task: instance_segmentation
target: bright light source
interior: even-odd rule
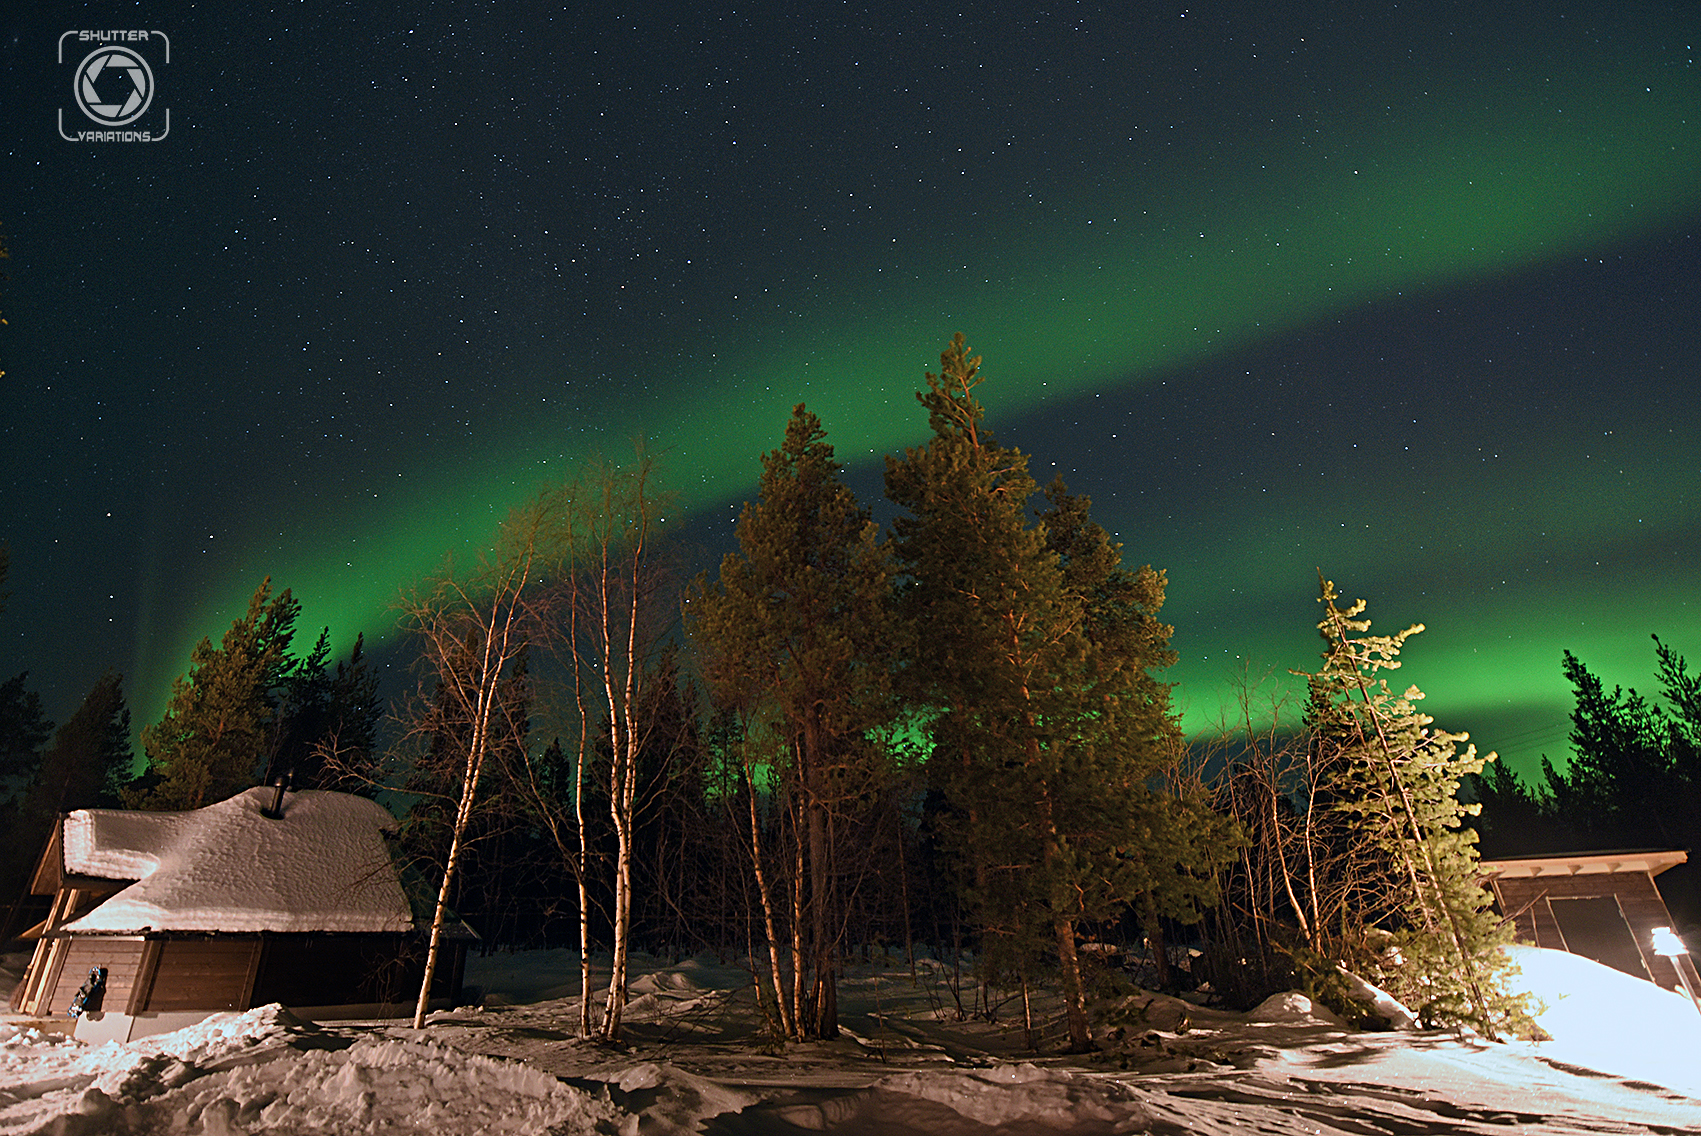
[[[1672,958],[1689,953],[1680,938],[1674,933],[1670,927],[1658,927],[1652,929],[1652,944],[1654,952],[1659,955]]]

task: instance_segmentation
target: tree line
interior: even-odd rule
[[[1654,634],[1654,674],[1660,693],[1656,701],[1618,685],[1608,691],[1603,681],[1569,650],[1562,654],[1562,670],[1573,689],[1569,760],[1562,769],[1544,754],[1539,778],[1529,785],[1508,767],[1490,767],[1466,789],[1480,804],[1484,852],[1497,856],[1592,849],[1687,848],[1701,829],[1701,676],[1690,674],[1684,657]],[[1701,866],[1691,863],[1663,873],[1659,884],[1676,920],[1692,927],[1701,923]]]
[[[274,778],[379,796],[402,818],[397,851],[426,939],[426,989],[444,937],[464,918],[493,946],[575,946],[581,954],[581,1034],[619,1038],[630,949],[744,956],[773,1036],[798,1040],[838,1034],[837,977],[855,951],[931,948],[963,963],[949,987],[955,1013],[1020,1016],[1030,1042],[1089,1048],[1093,996],[1116,985],[1119,948],[1144,958],[1156,985],[1207,983],[1230,1005],[1295,985],[1367,1021],[1360,976],[1406,999],[1428,1023],[1468,1022],[1491,1034],[1518,1026],[1497,947],[1507,936],[1476,881],[1477,841],[1563,817],[1591,817],[1582,837],[1630,830],[1636,810],[1693,784],[1701,698],[1680,657],[1655,641],[1671,713],[1601,685],[1568,653],[1578,757],[1537,793],[1417,710],[1422,691],[1387,683],[1412,629],[1385,637],[1320,578],[1322,659],[1292,726],[1245,706],[1214,744],[1187,743],[1160,672],[1173,661],[1161,570],[1125,567],[1121,548],[1059,479],[1040,490],[1023,453],[996,440],[980,400],[981,363],[956,336],[918,394],[928,436],[885,463],[885,494],[898,513],[885,533],[847,486],[821,420],[796,406],[717,572],[685,579],[667,539],[654,459],[590,463],[515,508],[480,555],[453,560],[404,590],[398,607],[416,667],[380,745],[380,701],[362,642],[332,668],[327,630],[304,655],[292,651],[300,604],[265,580],[219,644],[200,642],[160,721],[143,730],[144,771],[129,779],[128,712],[111,674],[55,738],[19,678],[0,687],[0,726],[11,789],[14,877],[65,808],[196,808]],[[1037,984],[1062,990],[1061,1035],[1033,1014]]]

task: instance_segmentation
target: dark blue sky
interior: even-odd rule
[[[1693,57],[1701,19],[1691,4],[1359,5],[1296,15],[1264,3],[1146,6],[1049,5],[471,10],[429,6],[403,20],[350,6],[44,6],[7,17],[0,40],[1,218],[12,251],[0,339],[0,537],[12,548],[11,604],[0,620],[0,671],[28,670],[59,721],[106,666],[123,670],[138,723],[154,720],[196,637],[220,632],[267,573],[304,601],[303,630],[383,638],[395,589],[457,545],[475,544],[530,487],[592,448],[620,455],[640,431],[662,450],[707,565],[797,400],[819,411],[861,489],[877,493],[879,457],[921,437],[926,423],[909,395],[955,330],[984,354],[991,424],[1092,499],[1133,560],[1168,569],[1180,701],[1199,728],[1231,697],[1235,676],[1310,664],[1319,567],[1388,631],[1423,620],[1402,676],[1430,691],[1429,713],[1529,768],[1539,753],[1564,754],[1567,647],[1615,683],[1652,685],[1652,633],[1701,656],[1701,446],[1695,402],[1701,269],[1701,81]],[[62,32],[111,28],[165,31],[172,59],[155,58],[154,143],[66,143],[58,129],[87,129],[71,79],[88,46]]]

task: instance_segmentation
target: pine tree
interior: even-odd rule
[[[30,874],[61,813],[84,808],[112,808],[121,805],[121,792],[131,776],[130,714],[121,691],[121,676],[109,670],[99,679],[69,720],[55,733],[11,823],[0,840],[0,895],[21,895],[27,888]],[[1,940],[11,928],[0,928]]]
[[[1098,744],[1131,749],[1142,756],[1132,761],[1123,753],[1123,776],[1129,778],[1128,799],[1121,804],[1136,829],[1151,834],[1147,841],[1127,844],[1120,856],[1138,870],[1131,880],[1140,897],[1136,905],[1162,980],[1169,979],[1160,920],[1196,923],[1204,909],[1216,903],[1215,869],[1233,858],[1240,839],[1233,824],[1210,808],[1201,784],[1170,776],[1162,793],[1151,785],[1152,777],[1178,762],[1185,748],[1170,705],[1170,688],[1151,672],[1173,665],[1176,656],[1169,644],[1174,629],[1156,619],[1168,584],[1164,573],[1147,565],[1132,571],[1121,566],[1122,546],[1090,518],[1090,498],[1070,493],[1060,477],[1044,490],[1049,507],[1039,517],[1048,549],[1058,554],[1065,592],[1081,601],[1082,632],[1096,658],[1117,668],[1105,688],[1118,703],[1121,736],[1100,738]],[[1088,719],[1110,725],[1116,716],[1094,714]]]
[[[234,621],[216,649],[206,637],[192,650],[189,672],[174,681],[173,694],[161,721],[143,729],[142,738],[148,768],[125,795],[129,807],[152,809],[193,809],[222,800],[258,782],[269,750],[269,731],[278,712],[274,691],[292,666],[289,650],[299,606],[287,588],[273,597],[269,576],[255,589],[243,618]]]
[[[903,576],[898,600],[913,652],[901,673],[912,701],[931,710],[931,775],[950,807],[941,829],[961,868],[965,898],[981,925],[983,953],[1025,985],[1034,958],[1048,944],[1060,963],[1072,1050],[1092,1045],[1075,937],[1080,922],[1111,918],[1136,899],[1186,910],[1169,876],[1190,873],[1185,826],[1171,824],[1172,807],[1147,785],[1169,760],[1176,731],[1165,688],[1149,671],[1167,665],[1169,629],[1154,619],[1164,589],[1161,573],[1121,571],[1119,549],[1086,518],[1086,503],[1057,489],[1050,518],[1059,528],[1053,537],[1044,521],[1031,523],[1026,506],[1035,489],[1024,454],[998,444],[981,423],[979,363],[958,335],[918,398],[928,411],[933,438],[886,463],[887,496],[906,512],[893,521],[895,556]]]
[[[22,672],[0,684],[0,801],[16,802],[39,770],[42,745],[52,736],[54,725],[45,715],[39,693],[25,689],[29,672]]]
[[[122,676],[108,669],[95,684],[71,718],[59,729],[43,758],[41,770],[31,790],[31,797],[38,801],[35,810],[45,817],[80,808],[109,808],[121,806],[121,791],[130,779],[133,754],[130,737],[132,719],[122,692]]]
[[[1476,834],[1461,822],[1477,808],[1458,799],[1462,778],[1479,773],[1494,754],[1479,758],[1467,735],[1429,729],[1434,720],[1414,707],[1424,694],[1414,685],[1395,695],[1383,673],[1400,667],[1399,655],[1407,639],[1423,630],[1421,623],[1392,636],[1371,636],[1363,600],[1342,609],[1332,583],[1324,580],[1321,597],[1326,613],[1317,626],[1326,646],[1320,671],[1309,675],[1313,733],[1334,752],[1334,805],[1385,859],[1365,872],[1378,875],[1390,891],[1388,906],[1399,923],[1393,942],[1400,964],[1382,966],[1381,980],[1431,1025],[1470,1024],[1492,1038],[1523,1013],[1503,984],[1510,964],[1502,949],[1512,934],[1490,911],[1491,897],[1479,882]]]
[[[313,648],[304,656],[290,659],[282,669],[275,689],[271,693],[274,711],[267,733],[268,749],[266,768],[262,780],[269,785],[284,777],[296,788],[317,787],[318,760],[316,750],[328,728],[330,677],[327,670],[330,654],[329,628],[322,628]]]
[[[53,733],[53,724],[45,716],[39,694],[25,689],[28,675],[27,670],[0,684],[0,803],[14,804],[39,768],[41,747]],[[4,588],[10,565],[9,546],[0,542],[0,613],[4,612],[9,594]],[[0,235],[0,259],[5,256],[3,235]]]
[[[881,758],[867,738],[892,720],[887,661],[894,629],[887,612],[889,562],[869,513],[839,479],[841,469],[818,418],[799,403],[788,422],[782,446],[764,456],[759,500],[745,507],[738,526],[739,552],[726,556],[716,583],[700,578],[688,608],[690,633],[704,655],[711,689],[718,703],[764,720],[784,741],[780,762],[804,820],[808,874],[808,944],[802,952],[811,975],[805,1007],[787,1007],[783,991],[776,993],[783,1011],[796,1010],[795,1029],[809,1037],[837,1036],[836,955],[839,867],[830,830],[836,815],[854,807],[878,778]]]

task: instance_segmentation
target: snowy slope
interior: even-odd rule
[[[386,1022],[314,1028],[276,1007],[216,1016],[190,1030],[97,1049],[19,1026],[0,1026],[0,1133],[632,1133],[644,1136],[826,1132],[862,1136],[1037,1136],[1042,1133],[1367,1134],[1495,1133],[1578,1134],[1701,1132],[1701,1083],[1684,1069],[1701,1053],[1701,1018],[1685,1000],[1579,959],[1531,949],[1518,952],[1527,984],[1548,1002],[1543,1019],[1554,1041],[1499,1045],[1438,1033],[1354,1033],[1295,993],[1276,997],[1249,1015],[1220,1013],[1147,992],[1123,998],[1100,1027],[1103,1052],[1084,1059],[1029,1055],[1006,1003],[998,1021],[958,1020],[951,968],[919,959],[914,977],[901,959],[851,969],[840,992],[847,1033],[840,1041],[778,1047],[764,1042],[747,970],[709,957],[650,966],[634,979],[628,1045],[603,1048],[574,1039],[576,956],[564,951],[469,959],[469,979],[486,989],[485,1006],[435,1015],[425,1032]]]

